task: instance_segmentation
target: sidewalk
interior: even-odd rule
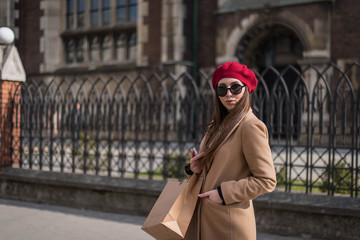
[[[146,217],[133,216],[100,212],[63,207],[1,199],[0,197],[0,240],[94,240],[149,240],[153,239],[152,237],[140,229]],[[258,234],[257,240],[299,240],[302,238],[296,238],[282,237],[274,235]]]

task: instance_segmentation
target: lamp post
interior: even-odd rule
[[[18,110],[20,109],[19,102],[19,91],[21,87],[20,82],[24,82],[26,78],[25,72],[18,52],[16,46],[13,44],[15,36],[13,31],[7,27],[0,27],[0,157],[0,168],[10,166],[19,163],[20,124],[15,125],[14,123],[20,121],[20,114]],[[17,111],[14,110],[18,107]]]
[[[25,72],[17,49],[13,43],[15,37],[14,33],[10,28],[6,27],[0,27],[0,80],[16,81],[25,82]]]

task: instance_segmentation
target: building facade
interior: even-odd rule
[[[16,43],[19,47],[28,74],[72,74],[135,71],[146,69],[153,69],[166,66],[184,66],[192,59],[186,59],[189,52],[185,44],[187,38],[185,25],[191,17],[185,14],[192,14],[186,10],[183,1],[139,0],[76,0],[54,1],[48,0],[20,1],[14,7],[20,11],[19,17],[16,21],[16,25],[20,29]]]
[[[259,80],[258,88],[252,95],[252,109],[269,127],[269,141],[275,152],[274,163],[282,183],[289,191],[295,179],[311,188],[317,185],[319,178],[330,183],[329,166],[340,166],[339,170],[348,170],[341,178],[342,188],[358,192],[358,175],[356,162],[359,146],[359,81],[360,33],[358,29],[360,4],[358,0],[139,0],[0,0],[1,11],[0,24],[10,26],[16,34],[16,42],[27,76],[27,83],[15,85],[17,99],[6,95],[6,99],[14,99],[18,110],[12,106],[6,108],[6,114],[19,113],[17,122],[11,116],[7,122],[16,123],[21,133],[16,136],[2,130],[12,128],[0,123],[1,130],[3,155],[12,156],[10,144],[17,144],[19,151],[14,148],[15,159],[20,159],[20,153],[25,156],[21,163],[42,166],[42,158],[50,157],[46,167],[75,170],[80,167],[86,173],[87,169],[115,171],[123,176],[129,173],[138,177],[142,170],[152,174],[168,167],[171,153],[177,154],[183,150],[182,158],[201,135],[211,117],[211,101],[214,93],[208,81],[215,67],[227,61],[240,61],[255,70]],[[187,74],[179,75],[185,71],[195,74],[200,69],[210,74],[200,74],[193,78]],[[172,72],[148,77],[139,74]],[[163,147],[165,154],[155,157],[154,153],[162,153]],[[142,152],[150,152],[143,160]],[[357,176],[347,181],[348,175]],[[86,146],[90,140],[97,143]],[[9,90],[0,85],[2,92]],[[88,155],[89,165],[84,163]]]
[[[300,0],[280,1],[258,0],[144,0],[64,0],[60,1],[46,0],[27,1],[23,0],[11,1],[1,0],[2,6],[8,6],[6,11],[9,16],[1,19],[1,24],[13,27],[17,35],[16,43],[28,75],[81,74],[118,72],[167,70],[177,72],[202,69],[210,70],[226,61],[238,61],[260,71],[269,66],[274,66],[280,70],[290,63],[300,69],[303,65],[312,64],[319,66],[332,62],[343,68],[355,61],[359,60],[360,53],[358,24],[360,19],[357,13],[360,9],[360,2],[353,0]]]

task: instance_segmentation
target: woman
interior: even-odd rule
[[[257,80],[253,71],[236,62],[227,62],[215,70],[212,79],[212,86],[216,92],[214,117],[208,126],[205,135],[200,145],[200,152],[196,157],[192,149],[192,157],[189,164],[185,170],[188,175],[195,173],[199,176],[199,181],[203,181],[199,196],[199,200],[196,209],[194,219],[197,223],[191,225],[191,229],[188,233],[188,239],[216,240],[221,239],[256,240],[256,226],[252,199],[262,194],[273,191],[276,185],[276,175],[274,169],[271,151],[268,142],[268,133],[265,124],[254,115],[250,107],[249,94],[256,90]]]

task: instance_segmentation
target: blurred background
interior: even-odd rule
[[[285,191],[318,192],[359,196],[359,68],[360,46],[359,16],[360,2],[355,0],[290,0],[286,1],[254,0],[55,0],[0,0],[0,25],[11,28],[16,36],[14,42],[4,48],[4,53],[15,46],[18,51],[20,66],[13,71],[26,74],[26,81],[2,81],[2,90],[7,89],[2,102],[1,148],[3,157],[2,165],[31,169],[150,179],[183,178],[183,164],[189,159],[189,149],[194,146],[198,147],[205,128],[211,118],[213,93],[210,83],[213,69],[227,61],[238,61],[254,70],[259,80],[258,88],[251,97],[253,112],[267,124],[280,190]]]

